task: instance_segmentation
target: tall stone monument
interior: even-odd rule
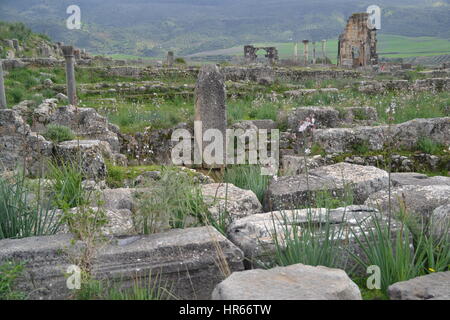
[[[216,65],[203,65],[200,71],[196,85],[195,92],[195,121],[194,125],[195,129],[194,146],[194,162],[198,164],[201,159],[202,167],[207,168],[222,168],[226,163],[226,140],[227,118],[225,99],[226,99],[225,84],[224,76]],[[220,148],[212,148],[213,144]]]

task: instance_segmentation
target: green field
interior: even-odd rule
[[[404,58],[418,56],[429,56],[450,54],[450,40],[431,37],[408,37],[393,35],[380,34],[378,37],[378,52],[380,57],[397,58]],[[255,46],[273,46],[278,47],[280,58],[288,58],[293,56],[294,52],[294,43],[271,43],[254,43]],[[195,56],[232,55],[234,56],[243,55],[243,46],[239,46],[227,49],[204,52],[196,54]],[[331,39],[327,41],[326,55],[334,62],[336,62],[337,56],[337,39]],[[317,56],[321,57],[321,43],[317,43]],[[303,45],[304,44],[300,43],[298,49],[300,57],[303,53]],[[310,55],[313,49],[310,46]]]

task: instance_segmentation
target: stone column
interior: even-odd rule
[[[2,61],[0,58],[0,109],[5,109],[7,108],[7,104],[5,92],[4,82],[3,67]]]
[[[226,99],[224,76],[216,65],[203,65],[200,71],[196,85],[195,92],[195,96],[194,153],[194,161],[197,165],[201,164],[205,168],[220,168],[225,165],[226,153],[226,140],[227,118],[225,99]],[[213,143],[218,148],[212,147]]]
[[[67,94],[69,102],[69,104],[75,106],[77,105],[76,88],[75,72],[74,63],[75,63],[74,50],[73,46],[62,46],[62,50],[65,58],[66,64],[66,68],[67,90]]]
[[[297,61],[298,61],[298,42],[295,42],[294,45],[294,60]]]
[[[313,44],[313,63],[315,66],[316,62],[316,42],[311,43]]]
[[[309,40],[304,40],[302,41],[304,45],[304,64],[307,65],[308,65],[309,54],[308,53],[308,46]]]
[[[322,56],[324,61],[323,63],[325,64],[327,59],[326,54],[326,40],[322,40]]]
[[[174,63],[174,52],[170,51],[169,51],[167,55],[167,65],[170,67],[172,67]]]

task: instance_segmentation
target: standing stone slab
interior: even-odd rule
[[[2,60],[0,58],[0,109],[4,109],[8,106],[7,105],[5,90],[4,82],[3,65]]]
[[[179,299],[210,299],[213,288],[225,278],[218,266],[220,260],[217,248],[221,249],[231,272],[243,270],[243,255],[241,251],[213,228],[203,227],[183,230],[174,230],[164,233],[147,236],[137,236],[118,240],[114,243],[101,248],[93,264],[95,278],[112,280],[116,281],[123,287],[131,286],[137,275],[141,278],[143,283],[147,283],[150,273],[153,277],[160,276],[160,284],[166,288]],[[0,261],[22,261],[26,263],[24,276],[20,280],[16,288],[30,294],[30,299],[67,299],[71,293],[66,286],[66,278],[64,274],[70,264],[67,253],[75,250],[71,243],[72,235],[58,235],[45,237],[36,237],[17,240],[0,240]]]
[[[201,130],[196,130],[195,137],[195,143],[198,151],[203,152],[210,142],[203,143],[203,138],[209,129],[217,130],[222,135],[221,140],[221,145],[223,152],[222,156],[217,157],[215,163],[206,165],[204,158],[202,164],[206,167],[221,167],[225,164],[226,152],[226,139],[227,117],[225,101],[226,97],[224,77],[216,65],[204,65],[200,71],[196,85],[195,92],[196,99],[195,102],[195,121],[201,121]],[[198,153],[195,155],[198,157]]]
[[[316,267],[306,265],[298,264],[286,267],[279,267],[268,270],[262,270],[260,269],[234,273],[228,278],[217,286],[212,295],[213,300],[362,300],[361,294],[358,287],[348,276],[343,270],[329,268],[321,266]]]
[[[407,281],[395,283],[388,288],[388,293],[391,300],[450,300],[450,271],[445,272],[435,273],[415,278]]]

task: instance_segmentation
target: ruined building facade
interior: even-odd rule
[[[361,67],[378,64],[376,29],[369,27],[369,13],[355,13],[348,20],[344,33],[339,36],[338,51],[338,65],[346,67]]]

